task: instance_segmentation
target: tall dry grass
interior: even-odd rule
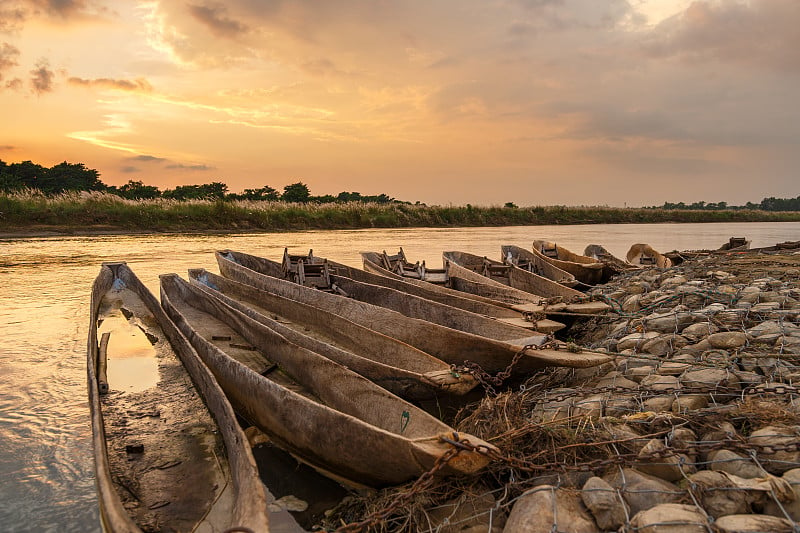
[[[9,194],[0,194],[0,229],[21,229],[39,226],[53,226],[68,229],[91,228],[109,228],[134,231],[141,230],[169,231],[334,229],[384,227],[429,227],[625,223],[692,222],[800,221],[800,212],[769,212],[757,210],[734,210],[704,211],[595,207],[540,206],[519,208],[460,206],[431,206],[396,203],[389,204],[367,203],[302,204],[267,201],[226,201],[198,200],[182,201],[166,199],[132,200],[101,192],[69,192],[49,197],[33,189]]]

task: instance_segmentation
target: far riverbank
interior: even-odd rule
[[[800,222],[800,212],[783,212],[737,209],[715,210],[690,210],[682,209],[544,206],[524,207],[429,206],[420,204],[351,202],[328,204],[251,201],[171,200],[126,200],[114,195],[99,193],[81,193],[51,197],[30,194],[0,195],[0,238],[43,236],[172,233],[205,233],[294,231],[298,230],[433,227],[473,227],[557,225],[744,222]]]

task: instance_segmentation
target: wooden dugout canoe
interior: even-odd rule
[[[633,265],[645,267],[650,266],[665,269],[672,266],[672,261],[667,257],[653,249],[649,244],[639,243],[631,246],[626,256],[627,261]]]
[[[516,309],[548,313],[564,312],[582,314],[595,314],[607,312],[610,307],[603,302],[588,301],[586,296],[581,292],[519,268],[513,265],[507,265],[482,257],[464,252],[450,251],[442,253],[446,263],[452,286],[460,290],[479,293],[484,296],[502,300],[514,305]],[[548,303],[550,298],[558,298],[559,302]],[[550,294],[542,295],[541,290],[546,290]]]
[[[352,299],[398,312],[407,317],[418,319],[449,328],[504,342],[513,341],[523,346],[527,344],[536,343],[542,339],[542,335],[479,315],[412,295],[390,288],[357,281],[350,278],[329,272],[327,278],[320,287],[318,279],[305,279],[306,285],[323,289],[333,288],[342,295]],[[283,280],[287,270],[286,266],[262,257],[248,256],[248,267],[261,274]],[[298,279],[289,280],[299,283]],[[247,254],[239,254],[240,258]]]
[[[547,319],[531,320],[526,318],[524,313],[514,309],[507,303],[452,289],[445,286],[407,277],[403,277],[382,267],[382,254],[374,252],[361,252],[364,271],[330,261],[337,273],[355,280],[387,287],[454,307],[493,318],[506,323],[535,330],[544,333],[552,333],[565,328],[563,323]]]
[[[603,264],[596,261],[586,256],[578,254],[556,244],[557,243],[541,240],[534,240],[532,246],[532,250],[534,254],[545,259],[561,269],[573,274],[578,281],[586,285],[595,285],[603,282]]]
[[[266,497],[249,444],[223,392],[187,340],[166,315],[156,299],[124,263],[103,264],[93,285],[87,351],[87,380],[100,514],[105,532],[134,532],[158,530],[184,531],[268,530]],[[141,359],[155,367],[154,382],[134,388],[120,382],[126,370]],[[110,383],[104,379],[104,360],[108,365],[112,379]],[[98,328],[109,330],[98,345]],[[133,342],[141,335],[140,344]]]
[[[454,438],[452,428],[425,412],[330,359],[292,343],[274,331],[171,273],[161,277],[162,305],[194,346],[240,414],[262,430],[278,445],[321,471],[359,485],[382,486],[405,482],[431,469],[437,459],[453,447],[439,438]],[[489,458],[475,452],[463,451],[448,462],[441,474],[473,473],[486,465]],[[472,436],[461,435],[475,445],[492,446]]]
[[[529,344],[540,344],[545,342],[546,336],[529,336],[524,338],[501,341],[457,330],[420,319],[408,317],[396,311],[310,288],[266,274],[274,269],[267,260],[239,252],[223,251],[216,254],[218,265],[223,276],[259,289],[323,309],[366,327],[405,342],[451,364],[461,364],[467,360],[476,363],[487,371],[497,371],[505,369],[515,356]],[[590,367],[609,361],[609,356],[593,353],[572,353],[564,350],[542,349],[526,349],[523,356],[514,368],[515,373],[524,373],[549,366]]]
[[[553,333],[565,327],[563,323],[547,319],[528,320],[523,313],[499,302],[482,298],[469,298],[467,294],[443,286],[409,278],[402,278],[391,272],[384,270],[387,275],[359,269],[325,259],[335,274],[349,278],[355,281],[392,289],[406,294],[493,319],[506,324],[548,334]],[[373,256],[374,252],[362,252],[363,262],[367,264]],[[389,306],[402,313],[402,310]],[[377,305],[385,306],[379,301]],[[426,319],[423,315],[416,317]]]
[[[412,400],[430,399],[441,393],[464,394],[476,386],[477,382],[470,374],[452,372],[449,364],[405,343],[369,329],[323,309],[285,298],[214,274],[202,269],[189,270],[190,282],[232,307],[281,334],[291,342],[320,354],[349,368],[399,396]]]
[[[384,269],[402,278],[423,281],[439,285],[445,285],[447,281],[446,269],[432,269],[428,268],[424,261],[420,262],[412,263],[408,260],[402,247],[400,247],[397,254],[390,256],[384,251],[379,254],[373,252],[372,260],[374,261]]]
[[[513,264],[521,269],[556,282],[564,286],[574,288],[578,283],[573,274],[565,271],[539,256],[526,249],[512,245],[501,245],[501,252],[502,261],[507,264]]]
[[[591,244],[584,249],[584,255],[604,264],[604,272],[603,279],[606,281],[615,275],[628,271],[637,269],[639,267],[632,265],[613,255],[601,245]]]

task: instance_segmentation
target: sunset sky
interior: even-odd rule
[[[304,181],[316,195],[353,191],[433,204],[604,205],[659,205],[666,201],[758,201],[767,196],[796,197],[800,189],[800,0],[349,0],[150,0],[0,0],[0,159],[10,163],[29,159],[47,167],[65,160],[97,169],[105,183],[120,185],[132,179],[161,187],[224,181],[232,191]]]

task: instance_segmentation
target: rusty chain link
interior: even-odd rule
[[[470,361],[466,361],[460,365],[451,365],[451,371],[457,373],[468,373],[474,376],[483,387],[487,394],[494,395],[498,395],[494,386],[501,386],[511,375],[514,368],[526,352],[530,350],[536,350],[551,349],[558,350],[562,347],[553,335],[547,335],[541,344],[529,344],[525,345],[517,352],[516,352],[508,366],[503,370],[498,372],[494,376],[487,372],[478,364]]]

